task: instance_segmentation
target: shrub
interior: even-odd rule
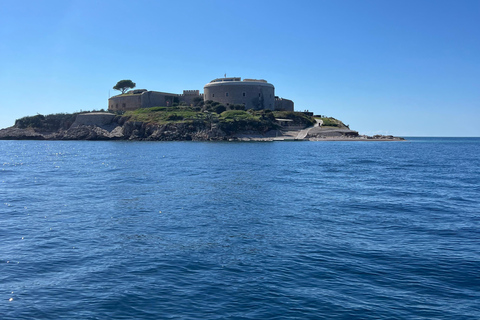
[[[218,114],[220,114],[225,111],[226,111],[226,107],[220,104],[221,105],[218,105],[214,107],[214,111]]]
[[[323,122],[322,126],[329,126],[338,127],[339,125],[337,120],[333,118],[321,118],[321,119]]]
[[[202,106],[204,103],[204,101],[202,97],[195,97],[195,99],[194,97],[192,101],[194,105],[195,106]]]
[[[183,116],[175,114],[175,113],[168,115],[166,118],[167,121],[176,121],[183,120],[184,118]]]
[[[229,107],[231,108],[229,109],[234,110],[245,110],[245,105],[241,104],[235,104]]]

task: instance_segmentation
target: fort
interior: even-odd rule
[[[109,98],[108,103],[108,112],[100,111],[38,115],[17,119],[14,126],[0,130],[0,140],[127,140],[168,141],[303,141],[337,140],[358,141],[400,141],[404,138],[389,136],[372,136],[360,135],[341,121],[331,117],[315,115],[311,111],[295,112],[293,101],[275,96],[275,86],[262,79],[243,79],[239,77],[225,78],[213,79],[204,86],[204,94],[197,90],[183,90],[182,94],[136,89],[125,92],[125,87],[117,86],[123,93]],[[131,81],[126,88],[136,87]]]
[[[263,110],[294,111],[294,103],[292,100],[280,98],[275,95],[275,86],[262,79],[245,79],[242,81],[240,77],[228,77],[214,79],[204,86],[204,93],[202,94],[197,90],[184,90],[182,94],[168,93],[143,89],[135,89],[122,94],[111,97],[108,101],[108,110],[114,112],[135,110],[141,108],[147,108],[161,106],[169,107],[175,104],[181,104],[193,106],[198,101],[206,101],[210,100],[221,104],[228,108],[235,105],[242,105],[244,109]]]

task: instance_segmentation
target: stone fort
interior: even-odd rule
[[[184,90],[182,94],[168,93],[143,89],[139,89],[131,90],[124,94],[117,95],[108,99],[108,111],[124,111],[161,106],[173,106],[174,103],[178,103],[193,106],[195,101],[202,99],[206,101],[210,100],[222,104],[226,107],[237,105],[244,105],[246,110],[250,109],[259,110],[267,109],[270,110],[294,111],[294,104],[292,100],[280,98],[275,95],[275,89],[273,85],[262,79],[245,79],[242,81],[240,77],[228,77],[214,79],[204,86],[204,93],[202,94],[197,90]]]

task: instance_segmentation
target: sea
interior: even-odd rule
[[[430,138],[412,137],[402,142],[353,141],[293,142],[140,142],[118,141],[0,141],[0,319],[457,319],[480,319],[480,138]]]

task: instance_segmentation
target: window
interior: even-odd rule
[[[122,107],[125,108],[126,106],[125,102],[124,104],[123,102]]]
[[[228,91],[227,93],[226,91],[225,96],[228,97],[229,95]]]
[[[260,92],[258,96],[261,97],[261,93]]]
[[[214,94],[212,94],[212,97],[214,97]]]
[[[246,95],[245,91],[244,93],[243,91],[243,97],[247,96]]]

